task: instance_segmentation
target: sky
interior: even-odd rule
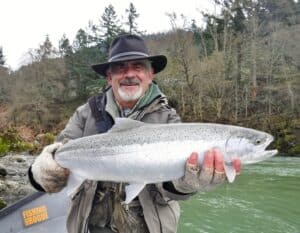
[[[211,11],[213,6],[210,0],[24,0],[3,0],[0,5],[0,47],[2,47],[7,66],[14,70],[20,67],[22,64],[26,64],[26,53],[31,49],[36,49],[45,39],[46,35],[49,35],[50,40],[55,47],[58,48],[58,42],[62,37],[64,33],[72,43],[78,30],[81,28],[85,29],[90,21],[98,24],[104,10],[109,4],[113,5],[121,21],[121,16],[125,17],[125,9],[128,9],[131,1],[140,15],[137,20],[139,29],[148,33],[161,32],[171,30],[171,25],[169,19],[165,14],[174,12],[178,15],[183,14],[189,19],[195,19],[199,26],[202,22],[200,11]]]

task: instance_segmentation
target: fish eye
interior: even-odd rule
[[[261,141],[260,139],[256,139],[255,144],[258,145],[262,142]]]

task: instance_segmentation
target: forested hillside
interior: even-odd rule
[[[260,1],[248,0],[215,0],[216,13],[201,12],[205,23],[189,19],[188,16],[168,14],[170,21],[170,30],[164,33],[150,34],[138,28],[136,21],[140,14],[132,3],[125,11],[124,22],[116,13],[112,5],[107,6],[97,22],[87,22],[88,27],[78,29],[76,37],[73,41],[63,35],[56,49],[48,35],[39,47],[28,51],[27,63],[14,72],[5,66],[5,47],[0,47],[0,154],[15,148],[7,146],[8,138],[17,135],[15,142],[17,148],[33,148],[29,145],[25,146],[20,142],[32,143],[40,133],[50,132],[55,135],[62,128],[77,106],[85,102],[88,97],[99,92],[106,86],[106,82],[93,72],[89,65],[106,61],[109,44],[120,33],[134,33],[142,35],[146,40],[151,54],[165,54],[168,58],[168,67],[154,78],[163,91],[169,97],[171,105],[176,108],[184,121],[216,122],[242,125],[264,130],[273,134],[276,138],[274,145],[283,153],[291,155],[300,153],[300,2],[291,0],[264,0]]]

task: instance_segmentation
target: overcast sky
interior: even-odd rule
[[[146,30],[148,33],[166,31],[171,29],[169,19],[165,14],[175,12],[178,14],[183,14],[190,19],[195,19],[199,25],[201,21],[201,15],[199,11],[207,11],[213,8],[210,0],[2,0],[0,6],[0,46],[2,46],[7,65],[14,69],[18,68],[22,63],[24,59],[24,55],[30,49],[35,49],[45,40],[45,36],[48,34],[54,46],[58,48],[58,42],[61,37],[65,33],[71,42],[73,41],[78,29],[87,27],[90,20],[97,23],[104,11],[104,8],[111,4],[113,5],[119,17],[125,16],[125,9],[129,8],[129,3],[132,2],[140,15],[137,21],[140,30]]]

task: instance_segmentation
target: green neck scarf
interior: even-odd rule
[[[164,96],[164,95],[159,88],[158,85],[152,82],[149,87],[145,94],[144,95],[137,103],[132,110],[139,109],[149,104],[155,99],[160,96]]]

